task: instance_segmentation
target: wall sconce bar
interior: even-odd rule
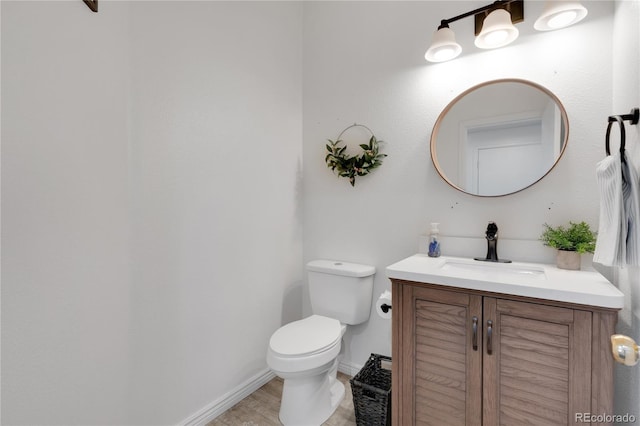
[[[449,24],[473,15],[475,16],[475,35],[479,34],[481,30],[483,21],[489,14],[492,11],[499,8],[503,8],[512,13],[512,17],[518,15],[520,20],[512,20],[513,23],[521,22],[524,18],[523,13],[523,6],[524,0],[498,0],[491,4],[456,16],[452,18],[441,20],[441,23],[438,29],[445,28],[449,28]],[[516,11],[518,12],[512,12],[512,10]]]
[[[443,19],[434,34],[431,45],[425,54],[425,60],[432,62],[441,62],[453,59],[461,53],[462,48],[455,40],[455,33],[449,28],[449,24],[470,16],[474,16],[474,30],[476,37],[474,44],[480,49],[491,49],[506,46],[515,40],[519,34],[519,30],[513,25],[524,21],[524,0],[499,0],[487,5],[448,19]],[[548,31],[563,28],[578,22],[587,15],[587,9],[576,0],[548,0],[540,17],[535,21],[534,28],[540,31]]]
[[[463,49],[455,40],[455,33],[449,28],[449,24],[474,15],[475,22],[476,46],[483,49],[501,47],[510,43],[518,37],[518,31],[513,24],[524,20],[524,0],[499,0],[490,4],[456,16],[448,19],[443,19],[433,37],[432,43],[425,55],[425,59],[431,62],[443,62],[457,57]]]

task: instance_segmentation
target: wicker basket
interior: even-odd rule
[[[383,360],[391,362],[391,358],[386,356],[375,354],[371,354],[368,360],[360,371],[350,381],[352,392],[357,426],[391,426],[391,371],[381,367],[381,361]]]

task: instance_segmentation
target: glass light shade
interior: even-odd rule
[[[511,43],[518,37],[519,33],[518,29],[512,23],[510,13],[504,9],[496,9],[489,14],[485,19],[480,33],[475,40],[475,44],[478,48],[489,49],[502,47]]]
[[[563,28],[574,24],[585,18],[588,12],[586,8],[578,1],[556,1],[546,1],[542,15],[534,22],[534,29],[541,31],[548,31]]]
[[[444,62],[455,58],[461,53],[462,49],[460,45],[455,40],[455,34],[449,27],[443,27],[434,32],[431,45],[425,54],[425,59],[430,62]]]

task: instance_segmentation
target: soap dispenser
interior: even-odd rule
[[[439,231],[438,227],[439,223],[431,223],[431,228],[429,241],[428,252],[428,257],[439,257],[441,253],[440,250]]]

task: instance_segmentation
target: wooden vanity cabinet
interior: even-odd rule
[[[609,352],[609,336],[613,334],[618,311],[570,304],[426,284],[393,279],[392,420],[394,426],[421,425],[545,425],[583,424],[575,413],[613,414],[613,361]]]

